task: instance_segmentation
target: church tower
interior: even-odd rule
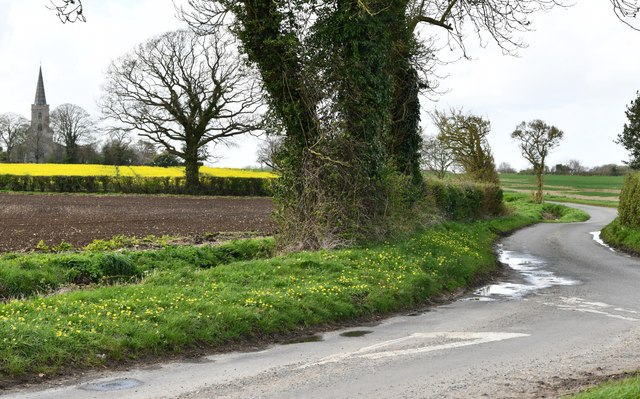
[[[47,104],[42,73],[42,68],[40,67],[35,97],[34,103],[31,107],[31,123],[29,131],[29,161],[39,163],[47,162],[52,157],[54,148],[53,139],[53,133],[50,127],[49,105]]]

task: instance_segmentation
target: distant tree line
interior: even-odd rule
[[[571,160],[566,163],[559,163],[545,169],[545,174],[564,175],[598,176],[623,176],[629,173],[632,169],[628,165],[607,164],[591,167],[585,167],[577,160]],[[533,169],[531,168],[524,169],[517,171],[507,163],[503,162],[497,169],[499,173],[508,173],[533,174]]]
[[[157,144],[142,139],[134,140],[128,131],[114,128],[105,129],[98,127],[98,123],[82,108],[73,104],[63,104],[52,111],[50,119],[53,136],[53,150],[50,156],[42,161],[48,163],[75,163],[121,165],[140,165],[173,166],[182,165],[182,160],[175,156],[166,152],[159,152]],[[29,129],[30,125],[28,120],[19,114],[11,113],[0,114],[0,163],[21,163],[30,162],[31,156],[37,143]]]

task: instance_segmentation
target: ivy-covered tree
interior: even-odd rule
[[[628,165],[633,169],[640,169],[640,92],[636,92],[637,96],[627,107],[625,112],[628,122],[624,125],[623,130],[617,137],[616,143],[621,144],[629,153],[630,159],[624,163]]]
[[[518,142],[519,147],[524,158],[531,163],[536,180],[536,191],[533,196],[536,203],[543,203],[543,190],[545,167],[546,158],[551,151],[559,145],[564,135],[563,131],[559,130],[557,127],[548,125],[543,121],[538,119],[530,122],[521,122],[510,136]]]

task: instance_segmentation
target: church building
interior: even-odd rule
[[[50,161],[54,156],[54,151],[53,132],[50,126],[50,111],[46,99],[42,70],[40,67],[34,103],[31,107],[31,122],[28,134],[29,149],[28,158],[28,162],[43,163]]]

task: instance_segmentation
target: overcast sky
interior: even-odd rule
[[[449,75],[440,86],[449,91],[436,102],[422,101],[426,132],[432,132],[426,112],[438,108],[456,107],[488,118],[492,125],[490,141],[497,163],[507,162],[517,168],[527,167],[515,143],[508,137],[520,121],[542,119],[565,131],[565,139],[548,160],[549,166],[575,158],[587,166],[621,162],[628,157],[626,151],[613,141],[625,122],[624,110],[640,88],[640,33],[631,29],[616,19],[608,0],[583,0],[570,9],[557,9],[533,17],[535,31],[522,35],[529,47],[519,51],[520,58],[505,56],[494,46],[471,48],[472,61],[461,61],[440,71]],[[52,11],[46,9],[47,0],[0,0],[0,113],[16,112],[29,118],[36,87],[38,68],[42,64],[47,99],[52,109],[63,103],[73,103],[81,106],[93,115],[98,116],[97,103],[108,63],[150,37],[183,26],[176,18],[171,0],[120,0],[84,1],[87,23],[61,24]],[[256,139],[248,137],[239,141],[239,149],[217,148],[215,153],[220,158],[217,166],[242,167],[255,164]]]

